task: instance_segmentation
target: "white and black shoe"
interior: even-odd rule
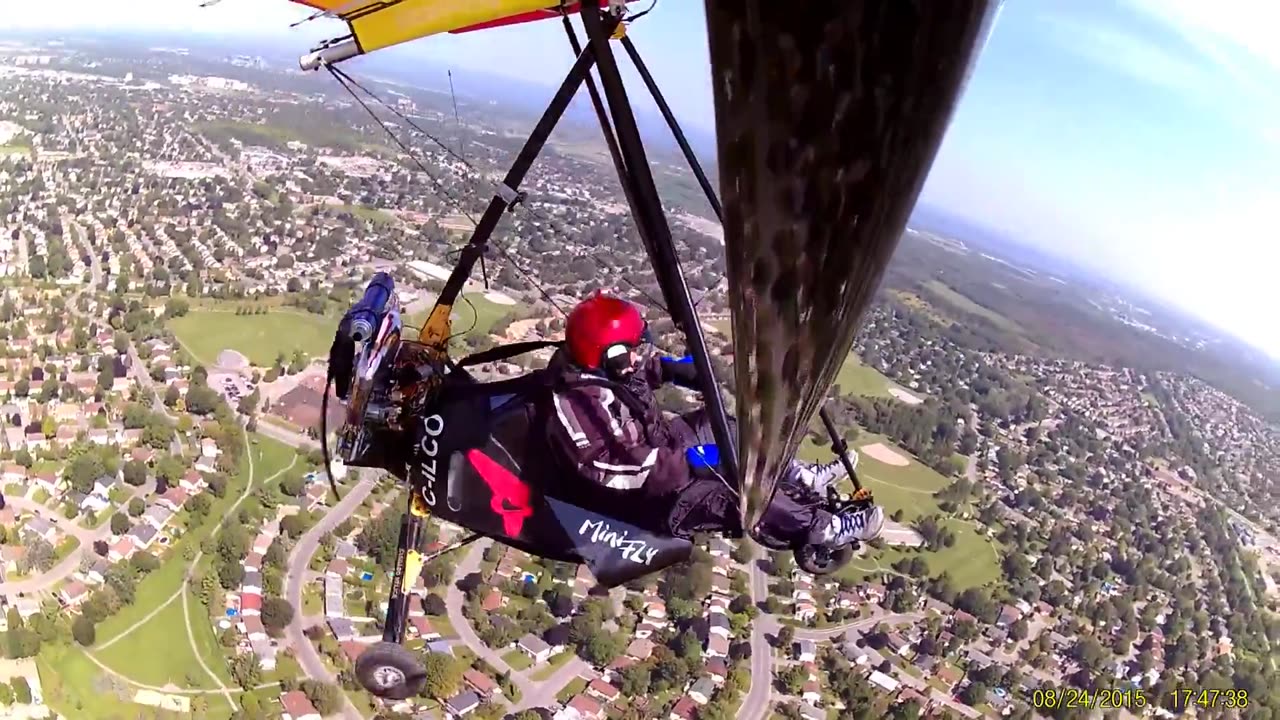
[[[881,535],[885,520],[882,508],[877,505],[871,505],[865,508],[847,511],[833,516],[826,535],[826,543],[837,546],[849,544],[855,541],[864,542],[876,539]]]
[[[799,481],[809,490],[821,496],[825,496],[827,489],[835,483],[847,477],[848,473],[841,461],[837,460],[824,464],[817,464],[797,463],[797,473]]]

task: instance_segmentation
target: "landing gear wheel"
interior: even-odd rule
[[[847,545],[833,549],[824,545],[807,544],[799,547],[794,551],[795,561],[800,568],[814,575],[827,575],[843,567],[853,557],[853,546]]]
[[[421,691],[426,682],[425,667],[414,653],[399,644],[382,641],[373,645],[360,655],[355,665],[355,674],[361,685],[372,694],[382,698],[400,700],[416,695]]]

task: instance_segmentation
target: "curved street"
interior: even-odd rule
[[[84,528],[59,513],[23,496],[6,496],[8,507],[36,514],[54,524],[62,533],[77,538],[79,545],[47,572],[31,578],[0,583],[0,594],[13,595],[45,591],[77,571],[85,552],[91,552],[93,543],[111,537],[110,527],[108,522],[95,529]],[[130,499],[146,494],[145,486],[137,487],[126,486],[129,490],[129,496],[120,506],[127,504]]]
[[[305,634],[305,620],[302,614],[302,592],[308,576],[310,561],[319,548],[322,538],[355,511],[377,482],[373,473],[364,472],[359,483],[349,489],[339,502],[314,526],[302,535],[289,556],[285,581],[285,598],[295,609],[293,620],[287,627],[285,633],[306,676],[334,683],[337,679],[327,668],[319,654]],[[360,720],[362,716],[344,694],[344,705],[343,716],[349,720]]]

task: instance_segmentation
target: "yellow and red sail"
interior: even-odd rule
[[[581,4],[577,0],[563,3],[552,0],[290,0],[297,3],[323,11],[347,21],[361,53],[367,53],[398,44],[442,33],[461,33],[558,17],[564,12],[578,12]],[[606,7],[609,0],[586,0],[589,6],[592,2]]]

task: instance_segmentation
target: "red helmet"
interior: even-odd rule
[[[581,302],[570,312],[566,324],[566,340],[569,356],[575,364],[586,369],[599,370],[604,364],[607,350],[615,346],[632,348],[650,340],[647,325],[636,305],[621,299],[597,293],[596,295]]]

